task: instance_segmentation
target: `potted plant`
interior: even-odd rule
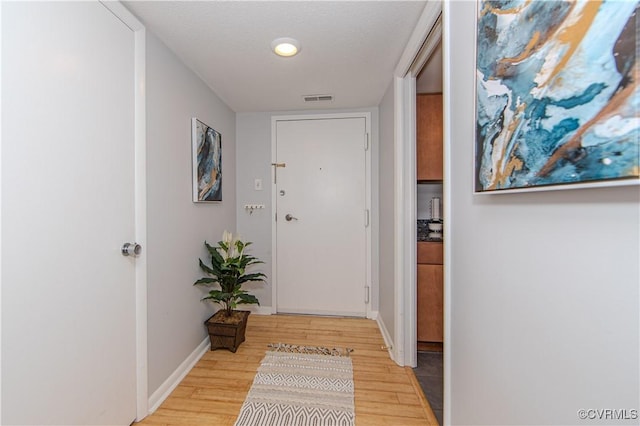
[[[244,252],[251,242],[243,242],[238,236],[234,237],[232,233],[225,231],[217,246],[212,246],[205,241],[205,245],[209,253],[211,261],[211,267],[199,259],[200,268],[209,276],[197,280],[193,285],[216,286],[201,300],[210,300],[221,305],[223,309],[219,310],[205,322],[211,340],[211,349],[226,348],[234,352],[245,339],[245,332],[249,311],[241,311],[234,309],[241,304],[259,304],[258,299],[241,288],[244,283],[255,281],[265,281],[266,275],[262,273],[246,273],[247,267],[263,262]]]

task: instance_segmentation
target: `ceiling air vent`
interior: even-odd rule
[[[303,97],[305,102],[309,102],[328,101],[332,101],[334,96],[330,95],[306,95],[304,96]]]

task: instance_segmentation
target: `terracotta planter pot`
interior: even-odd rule
[[[223,348],[227,349],[235,353],[238,347],[245,339],[246,325],[250,311],[233,311],[234,315],[230,318],[224,316],[224,310],[219,310],[205,322],[211,342],[211,350]]]

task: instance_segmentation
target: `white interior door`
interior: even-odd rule
[[[306,119],[276,122],[276,162],[286,166],[276,168],[276,249],[277,312],[362,316],[366,315],[366,258],[367,248],[366,173],[365,158],[366,118]]]
[[[121,256],[120,247],[134,237],[134,34],[99,2],[2,2],[2,424],[58,425],[131,424],[136,414],[135,311],[135,259]]]

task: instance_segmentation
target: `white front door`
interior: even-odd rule
[[[285,167],[276,167],[276,298],[277,312],[358,316],[366,316],[367,234],[365,142],[367,137],[365,117],[331,119],[305,119],[276,121],[276,162]]]
[[[2,2],[2,424],[59,425],[129,425],[136,417],[135,286],[135,259],[121,255],[121,246],[134,238],[134,33],[99,2]]]

